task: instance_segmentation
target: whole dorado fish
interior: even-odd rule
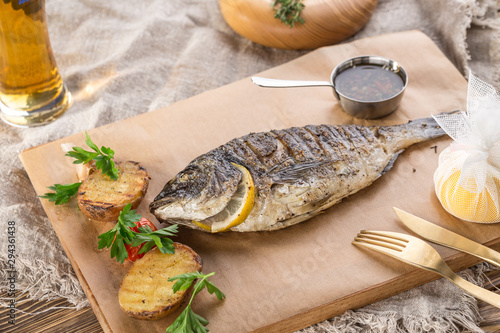
[[[181,224],[191,228],[211,231],[210,224],[231,202],[244,175],[241,166],[247,169],[253,181],[255,193],[251,209],[243,222],[229,229],[235,231],[252,231],[277,230],[309,219],[354,193],[366,187],[389,170],[400,153],[412,144],[442,136],[444,132],[432,118],[426,118],[395,126],[313,125],[251,134],[235,139],[196,158],[182,171],[169,181],[150,205],[150,209],[160,222]]]

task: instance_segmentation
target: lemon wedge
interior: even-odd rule
[[[255,195],[255,189],[252,177],[249,171],[244,167],[237,164],[231,163],[241,172],[242,176],[235,193],[224,209],[214,216],[202,221],[193,221],[193,223],[204,230],[216,233],[226,231],[244,222],[250,213],[254,205]]]

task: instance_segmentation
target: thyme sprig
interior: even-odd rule
[[[300,16],[305,6],[303,3],[303,0],[274,0],[271,4],[275,12],[274,17],[281,20],[285,24],[292,28],[297,23],[304,24],[304,19]]]

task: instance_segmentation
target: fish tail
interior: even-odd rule
[[[433,117],[429,117],[425,118],[422,118],[411,121],[405,125],[410,130],[416,134],[415,136],[420,138],[423,140],[428,140],[439,137],[445,134],[444,130],[440,126]]]
[[[408,123],[394,126],[382,126],[378,128],[378,137],[385,137],[387,144],[391,147],[393,152],[396,152],[406,148],[413,144],[426,141],[446,135],[446,133],[436,121],[433,117],[427,117],[409,121]],[[445,112],[444,114],[452,114],[460,111]]]

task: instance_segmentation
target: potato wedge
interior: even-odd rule
[[[150,178],[148,172],[137,162],[127,161],[115,163],[119,171],[119,176],[116,181],[98,171],[92,173],[81,183],[77,196],[77,200],[79,208],[84,214],[93,219],[101,221],[116,221],[121,211],[130,202],[133,210],[139,205],[147,190]]]
[[[121,307],[129,316],[140,319],[153,320],[161,318],[177,309],[188,294],[189,290],[185,291],[179,290],[174,294],[172,288],[175,282],[169,282],[168,278],[181,274],[199,271],[202,269],[202,262],[200,256],[189,247],[183,244],[178,243],[174,243],[175,249],[175,254],[162,254],[158,248],[151,250],[142,258],[137,260],[123,279],[118,293],[119,303]]]

